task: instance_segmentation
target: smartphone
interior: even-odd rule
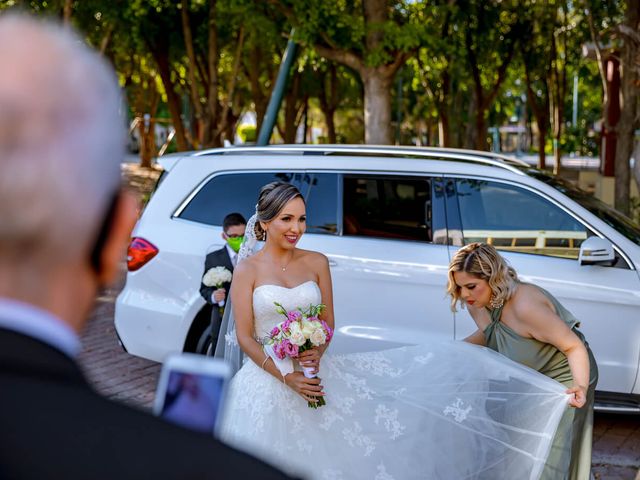
[[[170,422],[204,433],[215,435],[221,421],[227,384],[230,377],[230,368],[223,360],[195,354],[182,353],[169,356],[163,364],[158,383],[153,410],[156,415]]]

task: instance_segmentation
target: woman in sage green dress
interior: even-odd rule
[[[456,253],[449,266],[448,290],[453,312],[459,302],[468,309],[479,329],[467,338],[467,342],[488,347],[567,386],[567,393],[574,395],[559,425],[541,478],[547,480],[586,480],[590,479],[594,396],[598,375],[596,362],[585,338],[578,329],[579,321],[547,291],[532,284],[520,282],[516,272],[496,250],[493,246],[481,243],[472,243],[462,248]]]

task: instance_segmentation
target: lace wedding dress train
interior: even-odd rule
[[[231,381],[221,433],[224,440],[289,472],[310,479],[343,480],[468,479],[537,479],[542,471],[556,428],[567,403],[564,386],[488,349],[459,342],[436,342],[429,344],[373,352],[342,355],[325,354],[321,362],[320,375],[326,396],[326,406],[312,410],[299,395],[250,360],[246,361]],[[287,310],[320,303],[320,290],[315,282],[307,282],[293,288],[265,285],[255,288],[253,295],[256,335],[261,338],[283,319],[275,310],[274,302],[281,303]]]

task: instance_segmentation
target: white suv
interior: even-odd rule
[[[209,346],[209,310],[199,293],[206,251],[222,247],[221,222],[229,212],[253,213],[259,187],[276,179],[296,184],[307,200],[308,227],[299,247],[320,251],[329,257],[334,287],[337,333],[331,349],[335,351],[368,350],[407,344],[434,337],[460,339],[473,331],[475,325],[465,310],[452,314],[445,292],[449,259],[460,245],[474,241],[487,241],[500,249],[523,278],[549,290],[582,321],[581,327],[600,365],[599,402],[609,410],[640,411],[640,228],[611,208],[562,181],[516,160],[485,152],[426,148],[291,145],[263,147],[239,147],[178,154],[160,159],[165,171],[135,230],[129,253],[129,269],[126,285],[117,300],[114,325],[127,352],[158,361],[173,351],[205,352]],[[593,250],[595,242],[604,252]]]

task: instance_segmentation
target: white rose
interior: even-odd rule
[[[310,342],[311,340],[312,345],[317,346],[315,347],[322,345],[326,342],[326,336],[323,330],[321,329],[317,329],[315,330],[314,330],[310,337]]]
[[[297,334],[301,334],[302,333],[300,323],[298,322],[292,322],[289,326],[289,331],[291,335]]]
[[[289,340],[294,344],[300,347],[305,344],[306,340],[302,332],[298,329],[298,331],[294,332],[296,333],[292,332],[290,337]]]
[[[312,334],[316,329],[312,323],[307,321],[303,323],[302,332],[305,338],[310,339]]]

